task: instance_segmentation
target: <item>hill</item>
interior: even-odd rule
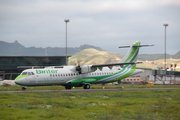
[[[147,61],[152,61],[162,59],[164,59],[164,54],[140,54],[138,57],[139,60],[144,61],[149,60]],[[171,59],[169,58],[176,59],[180,59],[180,51],[174,55],[166,54],[166,59]]]
[[[78,65],[76,64],[84,65],[99,64],[112,63],[116,63],[120,61],[123,57],[125,55],[117,53],[112,53],[105,51],[99,51],[95,49],[91,48],[88,49],[83,50],[79,52],[78,52],[70,57],[69,56],[69,60],[68,64],[71,65]],[[143,68],[147,68],[158,69],[158,67],[164,67],[164,59],[156,60],[153,62],[146,61],[142,61],[138,59],[138,62],[144,62],[141,64],[137,64],[137,67]],[[167,59],[167,65],[165,66],[169,67],[171,63],[172,64],[178,64],[176,65],[180,66],[180,59]]]
[[[121,58],[125,55],[118,53],[113,53],[105,51],[99,51],[95,49],[91,48],[87,49],[86,49],[79,52],[75,54],[71,57],[70,56],[68,64],[71,65],[75,65],[80,64],[84,65],[91,64],[100,64],[111,63],[115,63],[121,60]]]
[[[137,67],[143,68],[147,68],[158,69],[159,67],[163,67],[164,69],[164,59],[159,59],[161,60],[156,60],[152,63],[148,61],[140,61],[144,63],[140,64],[137,64]],[[166,67],[170,68],[170,65],[173,64],[173,65],[176,64],[178,66],[180,66],[180,59],[166,59],[167,65],[166,63]],[[178,68],[177,70],[179,70]]]
[[[164,54],[140,54],[138,57],[139,60],[144,61],[149,60],[147,61],[152,61],[160,59],[164,59]],[[170,57],[169,53],[168,55],[167,53],[166,58],[168,58],[169,60]]]
[[[180,59],[180,51],[174,55],[173,58],[174,59]]]

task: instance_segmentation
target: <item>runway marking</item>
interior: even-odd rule
[[[180,88],[129,88],[125,89],[83,89],[69,90],[33,90],[19,91],[0,91],[0,93],[33,93],[48,92],[60,92],[64,93],[75,92],[103,92],[118,91],[130,91],[145,90],[160,90],[175,89],[180,89]]]

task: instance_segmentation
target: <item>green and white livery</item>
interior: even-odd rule
[[[30,68],[32,69],[27,69],[22,72],[15,80],[15,83],[24,87],[21,88],[24,90],[29,86],[37,86],[56,85],[60,85],[65,86],[66,89],[70,89],[73,87],[79,87],[83,86],[85,90],[86,89],[89,89],[91,84],[108,83],[118,81],[125,78],[142,72],[142,70],[140,69],[136,69],[137,60],[139,49],[139,47],[146,46],[150,46],[148,45],[140,45],[140,42],[135,42],[133,45],[129,46],[122,46],[125,47],[130,47],[129,51],[128,52],[119,63],[107,64],[88,65],[68,66],[51,66],[38,69],[38,67],[34,66],[26,66],[26,68]]]

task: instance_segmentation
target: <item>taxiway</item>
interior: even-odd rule
[[[180,89],[180,88],[129,88],[125,89],[76,89],[72,90],[74,89],[70,90],[32,90],[18,91],[0,91],[0,93],[33,93],[48,92],[60,92],[64,93],[77,92],[103,92],[118,91],[130,91],[145,90],[160,90],[175,89]]]

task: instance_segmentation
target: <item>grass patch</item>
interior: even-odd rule
[[[47,120],[62,119],[62,120],[67,119],[79,120],[83,119],[94,120],[98,120],[121,119],[126,120],[133,119],[137,120],[141,119],[154,120],[161,119],[168,120],[172,119],[173,120],[180,119],[180,90],[179,89],[175,90],[159,90],[137,91],[122,91],[104,92],[100,92],[76,93],[78,92],[72,93],[63,93],[59,92],[49,93],[0,93],[0,113],[1,119],[5,120],[24,119],[28,120],[35,119],[43,119]]]

